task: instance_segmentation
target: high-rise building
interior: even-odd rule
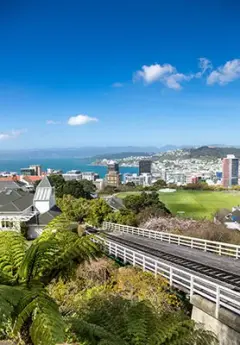
[[[119,164],[117,162],[113,161],[109,161],[108,164],[108,173],[111,172],[115,172],[119,173]]]
[[[107,173],[105,178],[107,185],[116,186],[116,187],[120,185],[121,183],[121,177],[119,171],[119,164],[114,161],[110,161],[108,164],[108,173]]]
[[[41,166],[39,165],[30,165],[29,167],[30,169],[34,169],[36,177],[37,176],[41,176],[42,174]]]
[[[40,165],[31,165],[27,168],[21,168],[21,175],[34,176],[41,176],[42,172],[41,167]]]
[[[227,155],[227,158],[224,158],[222,164],[222,171],[223,175],[222,179],[222,183],[225,188],[230,187],[234,185],[238,185],[238,180],[239,164],[239,160],[233,155]]]
[[[145,160],[140,160],[139,163],[139,175],[143,174],[144,173],[151,173],[151,172],[152,161],[151,160],[143,159]]]

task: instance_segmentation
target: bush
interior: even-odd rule
[[[152,218],[145,222],[142,222],[140,226],[147,229],[164,232],[169,232],[191,237],[196,237],[209,240],[236,244],[240,244],[240,232],[227,229],[224,225],[219,225],[207,220],[198,221],[190,219],[183,219],[176,217],[170,217],[166,218],[162,217]]]

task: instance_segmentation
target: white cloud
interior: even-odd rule
[[[48,120],[46,122],[47,125],[57,125],[62,123],[60,121]]]
[[[176,90],[180,90],[182,87],[180,83],[184,81],[189,81],[195,76],[191,75],[187,75],[180,73],[176,73],[165,77],[166,84],[168,87]]]
[[[120,88],[123,87],[123,83],[117,82],[116,82],[112,84],[112,87],[116,88]]]
[[[146,66],[148,65],[143,65],[141,70],[137,71],[134,76],[134,80],[140,80],[142,79],[145,83],[150,84],[157,81],[161,80],[164,76],[174,73],[176,70],[172,65],[168,64],[162,64],[164,65],[156,64],[152,64],[154,65]]]
[[[134,81],[143,80],[146,84],[150,84],[156,82],[160,82],[162,83],[169,88],[177,90],[178,90],[182,89],[181,82],[185,81],[189,81],[195,77],[196,76],[192,74],[186,75],[182,73],[178,73],[177,69],[173,66],[170,64],[165,64],[161,65],[159,64],[156,64],[148,66],[146,65],[142,66],[142,69],[138,71],[134,74]]]
[[[228,84],[228,83],[237,79],[240,78],[240,59],[235,59],[225,63],[225,65],[219,67],[215,70],[211,72],[207,79],[207,84],[210,85],[217,83],[217,84],[222,85]]]
[[[201,78],[205,73],[206,72],[210,70],[212,70],[213,67],[211,61],[209,59],[202,57],[197,60],[199,60],[199,64],[198,65],[201,71],[196,73],[195,76],[197,78]]]
[[[14,130],[14,129],[8,132],[0,132],[0,141],[12,139],[19,137],[21,134],[26,133],[27,130],[26,129]]]
[[[90,122],[97,122],[98,120],[97,118],[91,117],[90,117],[87,115],[80,114],[80,115],[73,116],[68,119],[68,124],[72,126],[77,126],[86,124]]]

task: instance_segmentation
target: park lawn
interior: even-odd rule
[[[214,215],[219,209],[224,208],[230,209],[234,206],[240,205],[240,193],[236,192],[232,193],[228,192],[196,191],[180,190],[173,193],[159,193],[159,198],[169,209],[174,215],[178,215],[184,217],[198,219],[213,219]],[[132,192],[127,192],[125,193],[119,193],[117,197],[123,198],[130,194],[133,194]],[[135,194],[140,192],[135,192]]]

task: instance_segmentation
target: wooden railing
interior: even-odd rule
[[[240,252],[240,246],[232,244],[221,242],[212,241],[198,238],[190,237],[168,233],[135,227],[124,225],[107,222],[103,222],[102,229],[106,231],[117,231],[134,235],[150,238],[164,242],[181,246],[185,246],[191,248],[197,249],[202,251],[224,256],[232,257],[239,260]]]

